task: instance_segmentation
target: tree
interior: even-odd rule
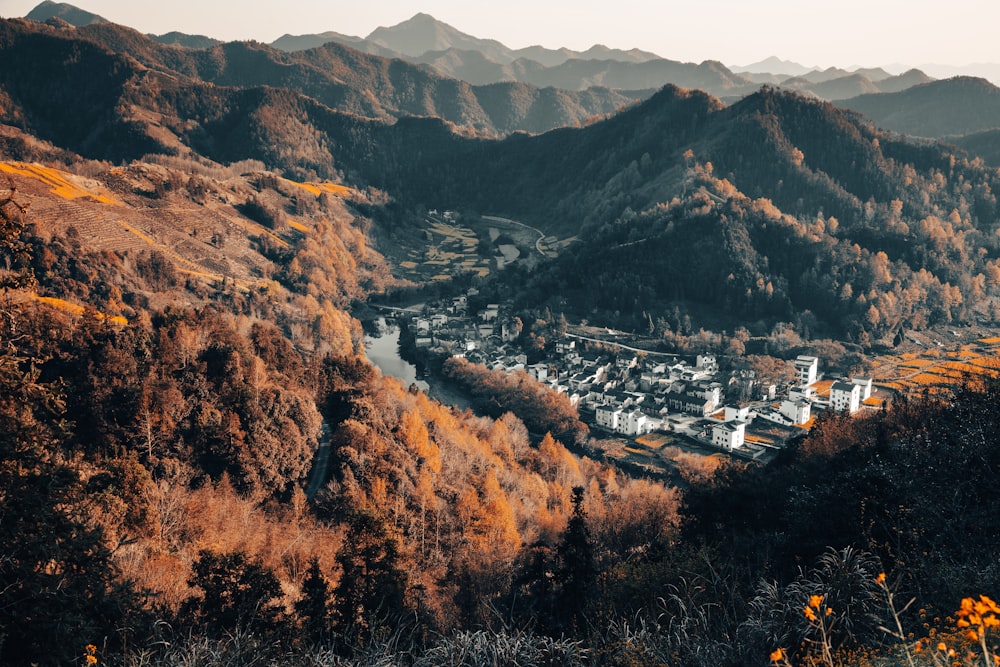
[[[302,596],[295,604],[295,610],[302,624],[302,630],[306,637],[314,642],[322,644],[328,637],[330,628],[329,623],[329,587],[321,569],[318,558],[314,556],[302,586]]]
[[[573,487],[572,496],[573,512],[558,547],[557,552],[559,566],[556,575],[558,606],[564,622],[574,631],[582,629],[587,605],[591,597],[596,580],[596,568],[590,531],[586,522],[586,514],[583,506],[584,498],[584,487]]]
[[[203,549],[193,567],[193,572],[188,584],[202,589],[203,597],[189,599],[188,610],[211,632],[229,631],[239,629],[269,632],[276,630],[281,610],[282,589],[272,570],[256,559],[252,561],[242,550],[219,555]]]
[[[78,657],[83,644],[108,636],[112,642],[143,619],[141,614],[128,614],[135,602],[127,585],[116,582],[118,572],[100,529],[93,527],[86,510],[85,489],[77,472],[64,459],[63,450],[73,438],[64,420],[64,399],[51,385],[40,380],[39,368],[47,359],[42,355],[29,356],[18,351],[18,346],[33,342],[28,323],[43,321],[46,314],[4,304],[0,308],[0,660],[7,664],[68,664]]]
[[[336,559],[341,569],[340,579],[335,590],[334,616],[343,635],[356,643],[363,642],[378,623],[402,610],[406,576],[400,565],[399,541],[380,516],[370,509],[359,509],[353,513],[343,545]]]
[[[8,175],[8,194],[0,199],[0,257],[6,257],[8,261],[15,265],[19,265],[26,262],[30,254],[27,246],[20,238],[25,226],[24,216],[29,205],[16,202],[17,188],[12,177]],[[33,283],[33,277],[27,269],[7,270],[0,269],[0,289],[25,287]]]

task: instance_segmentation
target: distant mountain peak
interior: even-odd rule
[[[52,19],[60,19],[76,27],[100,23],[108,23],[108,20],[96,14],[81,9],[71,4],[54,2],[50,0],[44,0],[27,14],[25,18],[40,22],[46,22]]]
[[[761,74],[765,73],[778,74],[783,74],[791,76],[802,76],[816,69],[817,68],[807,67],[796,62],[783,60],[775,56],[771,56],[763,60],[743,66],[732,67],[731,70],[738,73],[756,73]]]

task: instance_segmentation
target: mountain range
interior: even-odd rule
[[[754,91],[762,84],[785,87],[823,99],[840,100],[873,93],[894,92],[932,79],[922,71],[904,68],[895,77],[882,68],[859,68],[852,70],[810,68],[774,57],[748,66],[730,68],[718,62],[686,63],[674,61],[638,49],[624,50],[595,45],[584,52],[535,46],[514,50],[495,40],[475,37],[421,12],[396,26],[378,28],[364,38],[331,31],[302,35],[284,35],[269,45],[276,49],[293,53],[318,48],[334,42],[368,54],[407,61],[442,76],[457,79],[476,86],[516,82],[542,88],[549,87],[579,92],[593,87],[631,91],[639,98],[668,83],[703,90],[730,102]],[[45,1],[26,16],[41,22],[56,17],[78,26],[106,20],[67,4]],[[218,41],[206,36],[171,33],[149,36],[162,43],[204,49],[219,45]],[[596,115],[601,111],[587,108]]]
[[[616,325],[662,315],[677,305],[703,308],[725,328],[749,319],[793,321],[809,310],[808,327],[869,345],[904,328],[967,318],[989,307],[989,292],[978,286],[996,271],[997,174],[953,148],[878,130],[866,117],[793,92],[768,87],[728,105],[705,92],[667,86],[649,98],[581,127],[564,127],[534,136],[515,134],[502,140],[471,136],[468,127],[506,128],[530,116],[533,89],[520,84],[501,85],[493,107],[481,88],[436,76],[405,62],[373,56],[333,43],[302,52],[284,53],[258,43],[231,43],[198,50],[162,45],[126,27],[98,23],[78,28],[55,27],[31,21],[8,20],[0,24],[0,122],[88,159],[127,163],[155,153],[229,164],[252,159],[295,179],[334,178],[355,188],[385,193],[392,205],[368,212],[389,237],[423,207],[495,213],[523,220],[574,248],[517,289],[534,306],[556,297],[550,307]],[[23,160],[37,154],[28,140],[8,139],[8,153]],[[888,303],[875,295],[890,292],[911,295]],[[513,106],[517,87],[524,87],[526,107]],[[633,255],[636,243],[648,250]]]

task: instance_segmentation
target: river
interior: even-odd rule
[[[377,324],[377,335],[366,334],[364,339],[367,358],[385,375],[394,377],[400,380],[408,387],[414,384],[421,390],[440,402],[463,410],[471,407],[471,400],[462,392],[442,380],[424,372],[400,356],[399,343],[400,330],[397,324],[379,317]]]
[[[425,392],[429,389],[429,385],[414,365],[400,357],[399,346],[400,328],[393,322],[388,322],[383,318],[378,319],[378,336],[365,335],[365,342],[366,355],[371,362],[381,370],[383,374],[394,377],[400,380],[407,386],[414,384]]]

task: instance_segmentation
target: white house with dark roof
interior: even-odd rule
[[[641,435],[649,432],[649,419],[645,413],[638,409],[634,409],[622,414],[619,420],[619,429],[621,433],[631,436]]]
[[[595,411],[595,421],[598,426],[613,431],[618,431],[621,418],[623,411],[620,407],[606,404],[602,404],[597,407]]]
[[[739,448],[743,446],[745,439],[745,432],[746,422],[739,420],[734,420],[718,424],[715,424],[712,428],[712,432],[713,436],[712,440],[714,445],[726,451],[731,451]]]
[[[861,386],[852,382],[838,381],[833,383],[830,389],[830,402],[831,408],[837,411],[844,412],[852,414],[860,408],[861,396]]]

